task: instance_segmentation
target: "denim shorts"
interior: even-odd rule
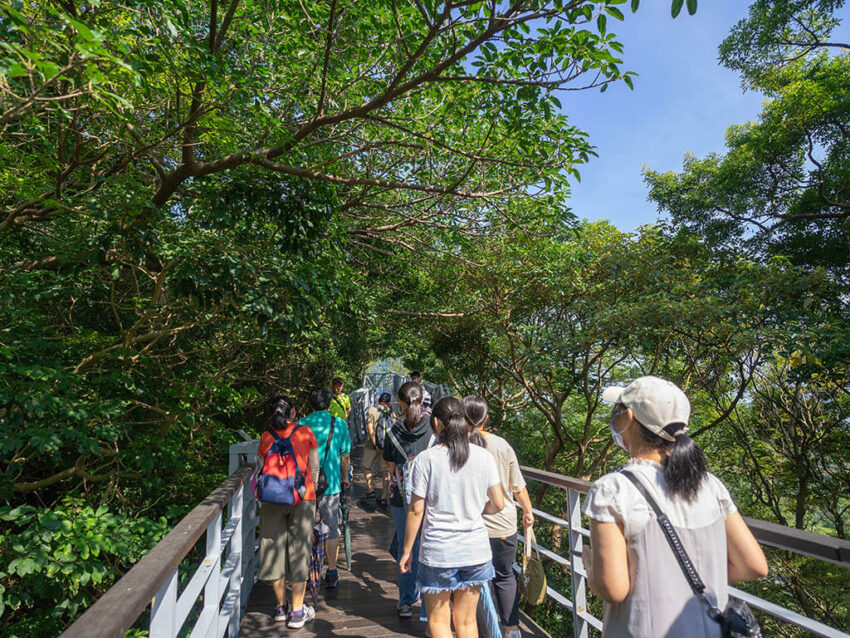
[[[438,593],[446,591],[453,591],[483,585],[492,579],[495,575],[491,560],[487,562],[475,565],[454,568],[448,567],[432,567],[419,563],[418,582],[422,593]]]

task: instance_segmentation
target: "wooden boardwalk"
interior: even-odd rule
[[[344,636],[354,638],[374,638],[386,636],[424,636],[425,624],[419,620],[419,605],[414,606],[413,618],[401,619],[396,615],[397,589],[397,566],[387,551],[394,533],[390,513],[370,506],[362,506],[352,497],[350,521],[352,536],[352,570],[340,568],[340,582],[337,589],[327,590],[323,587],[317,608],[316,619],[297,630],[286,629],[285,623],[274,621],[271,615],[275,602],[269,583],[259,582],[254,586],[246,613],[241,623],[240,636],[247,638],[283,635],[314,636]],[[547,638],[547,634],[523,617],[523,637]],[[355,493],[360,493],[359,486],[355,486]],[[309,592],[306,598],[309,604]]]

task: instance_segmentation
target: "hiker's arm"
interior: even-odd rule
[[[405,540],[402,555],[399,561],[400,569],[402,573],[408,573],[411,569],[412,558],[411,556],[413,547],[417,539],[418,532],[423,518],[425,506],[425,502],[423,498],[414,493],[411,497],[410,506],[407,515],[404,536]]]
[[[532,526],[534,522],[533,508],[530,499],[527,487],[523,487],[519,492],[513,492],[523,511],[523,526],[528,527]]]
[[[350,454],[345,454],[341,456],[341,481],[343,488],[348,488],[349,480]]]
[[[308,467],[315,487],[318,483],[318,477],[320,468],[318,448],[313,448],[309,449],[308,458]]]
[[[487,514],[490,515],[499,513],[504,507],[504,499],[501,488],[501,483],[488,488],[488,500],[484,507],[483,514]]]
[[[370,417],[367,421],[367,431],[369,438],[372,442],[373,446],[377,446],[375,437],[376,433],[376,425]]]

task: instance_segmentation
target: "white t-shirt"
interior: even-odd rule
[[[410,478],[412,492],[426,501],[419,557],[420,563],[432,567],[461,567],[481,564],[490,561],[492,557],[488,534],[481,514],[488,500],[487,490],[500,482],[494,458],[486,449],[475,445],[470,445],[470,455],[463,467],[456,471],[450,469],[448,448],[439,444],[421,453],[413,461]]]
[[[669,499],[664,483],[663,471],[657,463],[643,459],[632,459],[626,466],[644,485],[674,526],[689,529],[703,528],[715,522],[719,516],[725,517],[737,510],[725,485],[713,474],[708,473],[695,499],[689,503],[681,499]],[[645,498],[627,478],[618,472],[604,475],[594,482],[589,491],[585,502],[584,513],[590,518],[599,522],[623,523],[625,537],[630,538],[640,532],[650,520],[651,509]]]

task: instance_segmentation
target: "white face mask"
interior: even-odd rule
[[[623,438],[621,433],[617,432],[614,428],[613,423],[609,423],[609,428],[611,432],[612,438],[616,445],[617,445],[624,450],[628,451],[624,443]]]

